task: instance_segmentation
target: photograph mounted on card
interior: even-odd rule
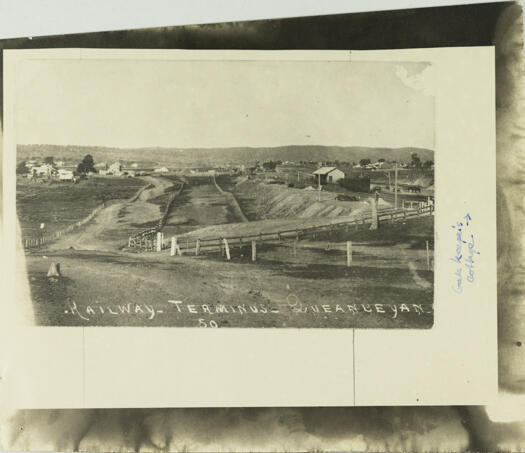
[[[434,191],[435,99],[427,75],[434,73],[429,61],[348,61],[329,61],[296,58],[246,59],[241,52],[235,59],[199,57],[199,53],[183,52],[172,59],[96,58],[30,59],[18,63],[16,71],[16,205],[21,259],[18,265],[25,270],[35,325],[50,326],[428,328],[434,324]]]
[[[269,51],[93,49],[12,50],[4,51],[4,266],[6,275],[4,332],[9,332],[9,372],[3,383],[16,407],[195,407],[486,404],[497,391],[495,132],[494,48],[485,47],[367,51]],[[108,373],[119,383],[119,392],[107,384]],[[135,389],[146,380],[150,384],[139,395]]]

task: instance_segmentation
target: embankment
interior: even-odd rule
[[[234,193],[223,190],[216,181],[215,177],[214,175],[212,179],[215,186],[220,193],[226,196],[229,200],[233,208],[236,215],[244,222],[248,222],[249,220],[245,214]]]
[[[159,221],[158,229],[160,232],[165,225],[169,215],[171,208],[172,205],[174,201],[181,193],[184,187],[184,182],[180,182],[180,186],[179,189],[171,194],[168,200],[162,216],[160,220]]]
[[[342,201],[336,200],[337,193],[331,192],[323,192],[319,194],[317,190],[313,190],[293,188],[278,184],[268,184],[262,181],[250,180],[245,180],[236,185],[234,193],[242,209],[246,213],[246,217],[251,220],[286,218],[290,217],[299,218],[312,218],[317,217],[330,218],[343,217],[357,214],[362,211],[368,211],[370,207],[367,196],[357,201]],[[380,199],[380,206],[386,207],[390,205]]]

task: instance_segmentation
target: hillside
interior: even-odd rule
[[[154,163],[168,166],[201,165],[214,165],[228,163],[235,163],[252,164],[256,161],[280,160],[285,161],[338,161],[357,162],[365,157],[375,161],[380,158],[409,162],[411,153],[417,153],[421,160],[434,160],[434,151],[421,148],[379,148],[351,146],[347,147],[314,145],[304,146],[259,147],[225,148],[162,148],[158,147],[144,148],[122,148],[51,145],[17,145],[17,161],[26,160],[30,158],[42,158],[46,156],[53,156],[57,159],[79,160],[86,154],[91,154],[96,162],[129,161],[142,161],[146,159]]]

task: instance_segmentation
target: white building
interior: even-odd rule
[[[72,181],[74,180],[74,176],[73,171],[70,170],[60,169],[58,171],[58,179],[62,181]]]
[[[159,167],[161,168],[156,168],[154,171],[154,172],[159,173],[165,173],[169,172],[169,169],[165,167]]]
[[[328,184],[335,183],[340,180],[345,178],[345,173],[335,167],[322,167],[312,173],[315,178],[316,182],[320,182],[320,184]]]
[[[118,161],[109,166],[108,170],[108,174],[112,174],[116,176],[118,176],[122,175],[122,164]]]
[[[54,167],[50,164],[45,163],[47,164],[41,164],[43,165],[37,167],[33,167],[31,170],[33,173],[36,172],[36,176],[41,176],[39,177],[46,176],[51,176],[55,171]]]

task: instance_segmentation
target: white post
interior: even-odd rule
[[[225,247],[226,255],[227,260],[229,261],[230,259],[230,251],[228,243],[226,238],[223,238],[223,242]]]
[[[176,254],[177,243],[177,239],[176,236],[172,236],[171,241],[170,257],[171,256],[175,256]]]
[[[156,251],[159,252],[162,250],[162,234],[161,232],[157,232],[157,238]]]
[[[256,260],[256,241],[254,240],[251,241],[252,249],[252,262],[255,262]]]
[[[199,255],[200,247],[200,239],[198,239],[196,240],[195,251],[195,256],[198,256]]]
[[[352,262],[352,243],[351,241],[347,241],[346,244],[346,249],[347,257],[346,266],[349,267],[351,266]]]

